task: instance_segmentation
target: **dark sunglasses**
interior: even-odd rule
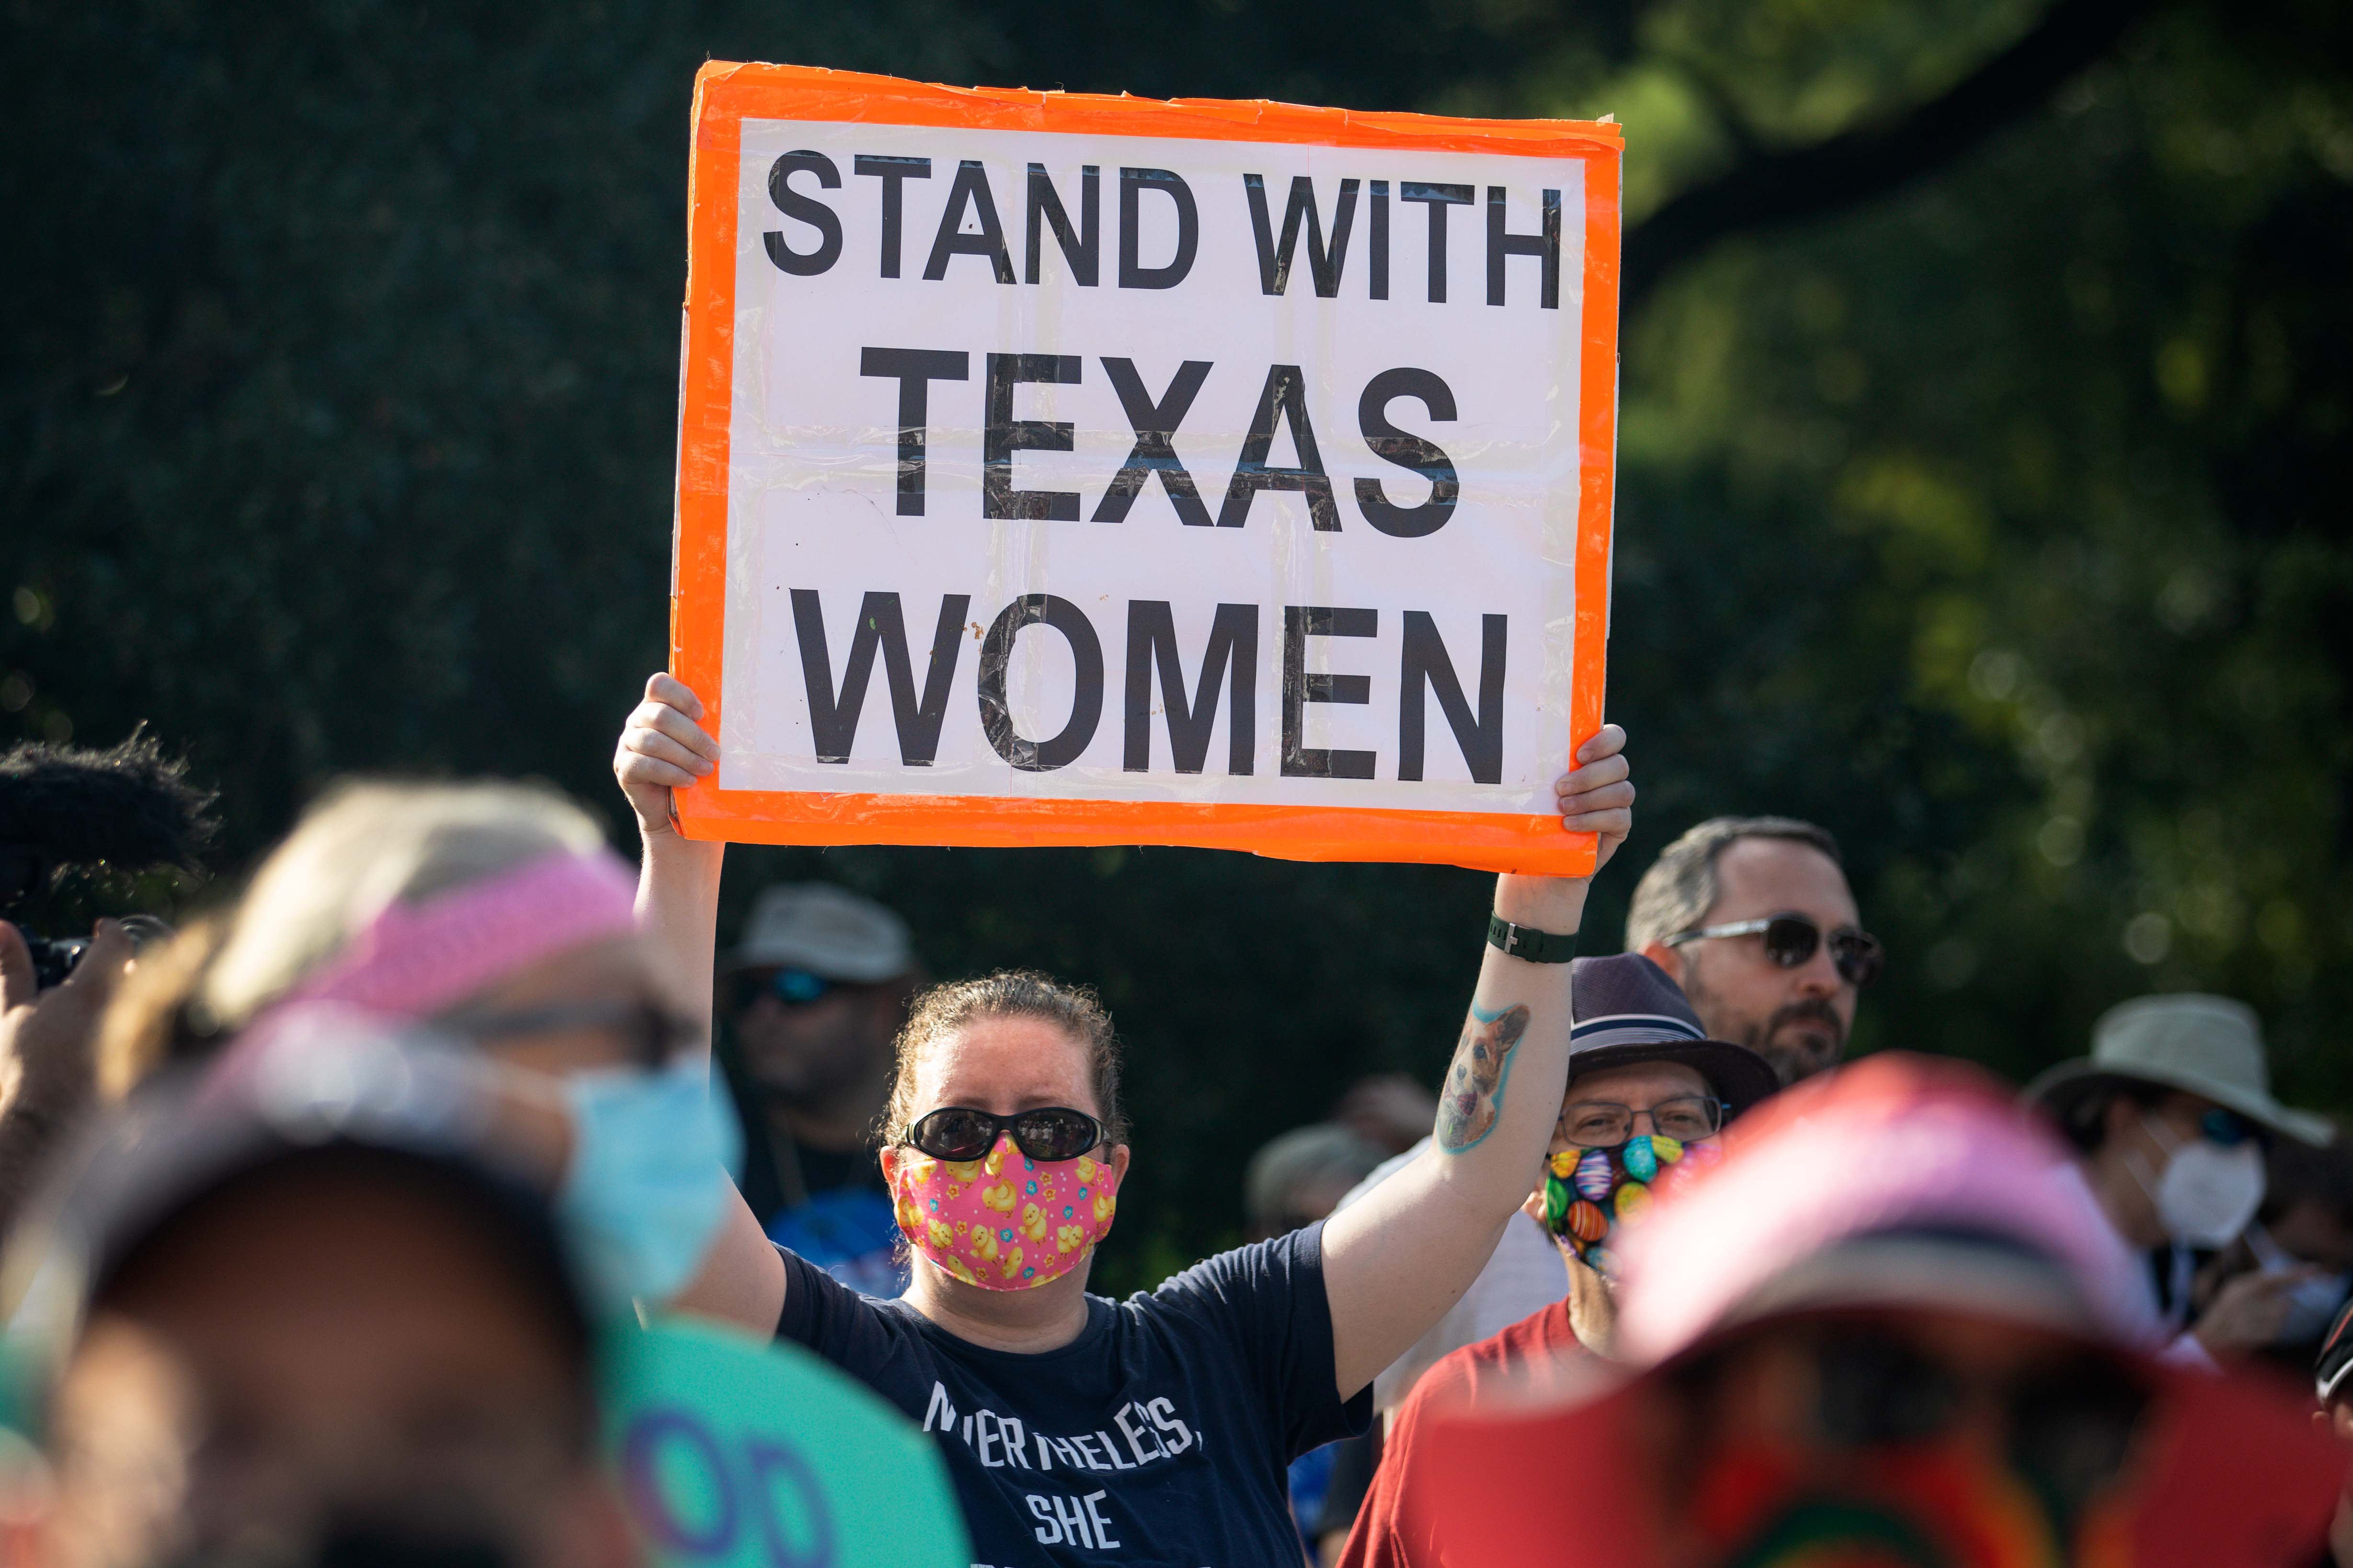
[[[1673,948],[1694,941],[1761,935],[1767,958],[1779,968],[1797,968],[1810,961],[1824,940],[1820,927],[1808,915],[1786,913],[1768,917],[1694,929],[1667,937],[1666,945]],[[1852,927],[1840,927],[1827,936],[1833,963],[1843,981],[1860,989],[1870,984],[1880,974],[1884,952],[1878,939]]]
[[[2223,1108],[2217,1107],[2205,1111],[2200,1119],[2200,1134],[2203,1139],[2221,1147],[2229,1148],[2261,1135],[2255,1125],[2237,1113]]]
[[[1999,1373],[1951,1364],[1936,1349],[1885,1326],[1834,1319],[1798,1331],[1816,1374],[1811,1422],[1817,1441],[1847,1451],[1931,1445],[1947,1437],[1982,1400],[1998,1408],[2010,1463],[2040,1482],[2063,1518],[2069,1517],[2121,1474],[2152,1397],[2148,1386],[2124,1363],[2094,1352],[2082,1351],[2055,1363]],[[1720,1351],[1686,1367],[1676,1381],[1693,1392],[1712,1383],[1726,1354]]]
[[[836,989],[838,982],[805,970],[788,966],[769,972],[757,970],[742,972],[733,977],[733,1000],[736,1012],[747,1011],[763,996],[771,997],[787,1009],[814,1004]]]
[[[1107,1130],[1094,1117],[1068,1107],[1047,1107],[1000,1116],[976,1108],[946,1107],[924,1114],[908,1126],[899,1142],[937,1160],[962,1163],[983,1159],[995,1146],[1000,1135],[1009,1131],[1018,1149],[1030,1160],[1058,1162],[1074,1159],[1106,1142]]]
[[[650,1070],[665,1067],[679,1052],[702,1042],[702,1026],[652,1003],[611,1001],[558,1005],[514,1011],[459,1015],[438,1020],[434,1026],[482,1045],[525,1036],[583,1030],[605,1031],[617,1036],[628,1043],[631,1061]]]

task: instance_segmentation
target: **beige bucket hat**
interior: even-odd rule
[[[2318,1146],[2332,1142],[2335,1128],[2326,1118],[2284,1107],[2271,1093],[2267,1058],[2257,1016],[2242,1003],[2200,993],[2142,996],[2110,1008],[2094,1024],[2092,1054],[2053,1066],[2029,1084],[2024,1096],[2064,1124],[2073,1108],[2101,1085],[2119,1079],[2152,1083],[2200,1095],[2276,1131]]]

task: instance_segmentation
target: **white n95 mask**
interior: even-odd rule
[[[2253,1137],[2226,1147],[2203,1137],[2186,1140],[2153,1115],[2145,1121],[2152,1132],[2169,1151],[2168,1162],[2151,1192],[2160,1224],[2174,1239],[2193,1247],[2213,1250],[2235,1239],[2253,1218],[2264,1195],[2266,1181],[2261,1144]]]

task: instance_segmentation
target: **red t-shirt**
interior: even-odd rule
[[[1415,1529],[1403,1514],[1405,1482],[1427,1419],[1435,1412],[1451,1414],[1508,1395],[1525,1394],[1532,1373],[1540,1375],[1563,1359],[1586,1354],[1571,1326],[1568,1303],[1564,1298],[1487,1339],[1454,1351],[1434,1363],[1396,1411],[1384,1440],[1379,1464],[1339,1560],[1339,1568],[1439,1568],[1444,1558],[1425,1531]]]

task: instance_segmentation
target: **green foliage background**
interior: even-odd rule
[[[1015,0],[530,5],[7,3],[0,11],[0,734],[110,742],[146,718],[223,788],[231,874],[331,775],[351,769],[541,775],[608,805],[611,737],[662,644],[689,89],[704,58],[782,59],[972,82],[1513,114],[1616,114],[1627,124],[1630,217],[1724,170],[1930,103],[2043,16],[2030,0],[1174,0],[1156,5]],[[1922,178],[1799,224],[1755,223],[1675,267],[1628,319],[1611,712],[1635,736],[1641,826],[1597,900],[1607,940],[1634,875],[1664,838],[1713,811],[1787,810],[1833,826],[1894,963],[1865,1006],[1857,1044],[1958,1052],[2017,1076],[2076,1049],[2101,1006],[2149,987],[2211,986],[2257,1003],[2295,1097],[2348,1107],[2348,702],[2353,700],[2353,18],[2328,0],[2148,5],[2102,59]],[[1239,1163],[1369,1068],[1439,1072],[1476,958],[1482,879],[1435,868],[1289,866],[1204,852],[1105,851],[735,853],[731,910],[771,875],[833,876],[906,909],[937,972],[1030,963],[1102,985],[1131,1043],[1141,1158],[1108,1273],[1138,1281],[1237,1234]]]

